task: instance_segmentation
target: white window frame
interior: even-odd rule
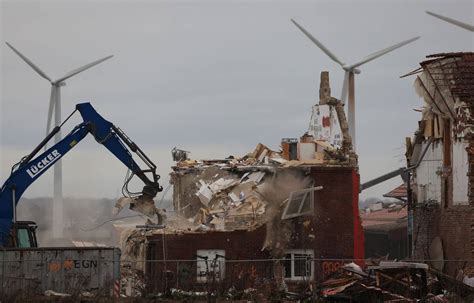
[[[291,255],[290,260],[290,267],[291,275],[290,277],[286,277],[286,270],[284,267],[284,276],[285,280],[292,281],[303,281],[314,280],[314,269],[315,271],[314,262],[314,250],[310,249],[288,249],[290,250],[285,250],[285,259],[282,261],[285,262],[289,259],[286,259],[286,255],[290,254]],[[306,262],[309,262],[310,268],[310,275],[306,276],[295,276],[295,254],[302,254],[306,255],[311,259]]]
[[[285,201],[286,205],[281,217],[282,220],[293,218],[305,215],[314,215],[314,192],[324,189],[321,185],[316,187],[313,187],[297,191],[290,192],[289,198]],[[298,212],[288,214],[288,212],[292,203],[298,203]],[[307,212],[303,212],[303,207],[307,199],[309,199],[310,208]],[[295,197],[300,196],[298,195],[303,195],[303,198],[300,200],[295,200]]]
[[[225,257],[225,250],[221,249],[202,249],[196,251],[196,282],[201,283],[212,282],[212,274],[216,272],[215,279],[216,282],[224,280],[225,274],[225,259],[221,258],[215,258],[217,254]],[[208,259],[207,262],[209,270],[209,282],[208,277],[206,270],[206,260],[205,260],[197,256],[206,257],[207,255]],[[217,271],[213,270],[217,269]]]

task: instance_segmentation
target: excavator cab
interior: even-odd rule
[[[16,221],[18,222],[12,223],[10,235],[9,235],[6,247],[19,248],[34,248],[38,247],[37,242],[36,234],[37,224],[32,221]]]

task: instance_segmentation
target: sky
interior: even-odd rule
[[[378,50],[415,36],[422,36],[417,41],[360,67],[362,73],[356,76],[356,128],[361,182],[367,181],[404,165],[405,137],[413,135],[421,115],[413,110],[424,105],[413,89],[414,77],[399,77],[417,68],[426,55],[443,52],[473,51],[474,37],[472,33],[425,14],[427,9],[474,25],[474,3],[470,1],[337,1],[0,1],[1,28],[0,33],[1,98],[0,109],[0,183],[8,178],[11,166],[32,150],[45,136],[50,84],[38,75],[4,44],[10,42],[51,77],[56,78],[81,65],[111,54],[113,58],[68,80],[62,91],[62,117],[66,117],[78,102],[91,102],[99,113],[126,132],[157,165],[166,188],[173,163],[170,151],[174,146],[191,152],[191,158],[223,158],[230,155],[243,156],[261,142],[278,151],[281,138],[301,136],[308,128],[312,105],[318,101],[319,75],[321,71],[329,71],[333,97],[340,98],[343,70],[305,37],[289,20],[294,18],[345,62],[352,63]],[[86,138],[63,158],[64,196],[86,198],[119,197],[127,169],[92,138]],[[52,168],[27,190],[25,197],[52,196]],[[402,183],[397,178],[363,192],[361,198],[378,197]],[[62,128],[66,135],[81,120],[76,116]]]

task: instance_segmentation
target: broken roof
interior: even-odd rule
[[[407,189],[406,184],[401,184],[401,185],[395,188],[389,192],[384,194],[383,193],[383,197],[393,198],[402,199],[407,197]]]
[[[351,161],[351,158],[346,155],[342,154],[341,150],[335,148],[330,144],[324,141],[314,139],[310,141],[297,143],[300,144],[313,144],[311,157],[307,158],[302,156],[295,160],[285,159],[282,151],[275,151],[260,143],[256,147],[253,151],[242,157],[231,157],[224,159],[217,159],[185,160],[179,161],[172,167],[173,171],[172,174],[181,173],[185,173],[189,171],[204,170],[213,167],[225,170],[244,171],[258,171],[275,172],[277,168],[307,167],[314,166],[347,167],[352,167],[357,165],[356,161]]]
[[[458,97],[462,101],[471,104],[474,102],[474,53],[470,52],[458,52],[456,53],[440,53],[427,56],[430,60],[423,61],[420,64],[425,70],[430,69],[440,69],[437,71],[442,73],[433,74],[433,79],[440,86],[447,86],[450,90],[454,97]]]
[[[432,106],[437,113],[456,120],[456,111],[454,107],[456,102],[465,102],[469,104],[474,104],[474,53],[467,53],[462,52],[458,53],[440,53],[427,56],[429,59],[420,63],[421,68],[413,72],[423,71],[423,73],[417,77],[417,90],[424,98],[427,103]]]
[[[423,98],[425,105],[422,111],[422,123],[420,123],[420,130],[425,138],[441,139],[443,135],[443,129],[446,119],[451,120],[453,132],[456,138],[460,138],[474,134],[474,122],[472,114],[474,110],[474,52],[457,52],[455,53],[440,53],[427,56],[428,59],[420,63],[421,67],[405,75],[405,76],[418,74],[415,81],[415,89],[419,96]]]

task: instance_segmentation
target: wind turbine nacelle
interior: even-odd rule
[[[66,86],[66,82],[62,82],[56,83],[55,81],[54,85],[58,87],[61,87]]]
[[[342,67],[345,71],[354,73],[355,74],[359,74],[362,72],[359,69],[355,68],[350,68],[352,67],[346,64],[345,63]]]

